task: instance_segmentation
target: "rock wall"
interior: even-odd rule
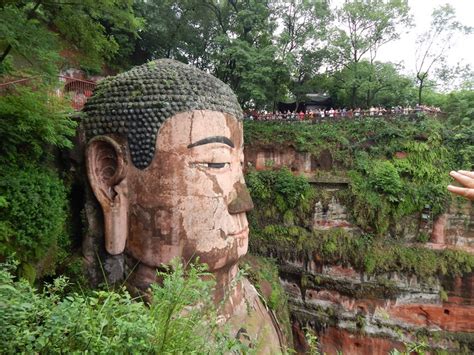
[[[321,344],[321,351],[331,354],[341,351],[345,354],[386,354],[393,348],[404,349],[404,344],[417,343],[420,334],[427,336],[427,344],[436,348],[465,352],[474,352],[474,273],[452,279],[446,278],[432,280],[428,283],[422,283],[414,276],[393,273],[372,278],[349,267],[334,265],[325,265],[316,257],[311,261],[282,260],[280,264],[281,278],[287,292],[290,296],[290,306],[295,328],[303,329],[308,326],[316,330]],[[408,244],[420,230],[424,230],[432,237],[426,247],[436,249],[453,248],[472,251],[474,211],[470,202],[456,203],[452,205],[448,212],[435,219],[433,223],[424,223],[418,215],[397,226],[400,234],[405,236]],[[358,234],[359,229],[351,224],[348,209],[333,196],[327,204],[319,200],[315,205],[312,224],[313,229],[324,230],[341,227]]]
[[[322,353],[335,354],[341,351],[345,354],[387,354],[393,349],[404,350],[409,343],[420,343],[422,338],[428,347],[463,353],[474,353],[474,273],[465,274],[461,277],[441,277],[427,281],[418,280],[415,276],[393,273],[372,277],[345,265],[325,265],[317,255],[310,253],[310,259],[290,260],[278,257],[281,282],[288,295],[296,349],[302,353],[309,347],[305,342],[304,331],[309,328],[316,332]],[[334,177],[335,166],[329,151],[323,151],[317,156],[296,151],[293,147],[274,148],[249,146],[245,151],[247,167],[251,166],[259,170],[288,167],[296,174],[305,174],[325,198],[316,201],[310,223],[312,229],[324,231],[340,227],[356,235],[362,231],[351,222],[350,210],[337,196],[337,192],[347,188],[347,179],[339,178],[345,174],[339,171]],[[453,202],[446,213],[434,218],[427,211],[400,219],[390,232],[394,237],[402,239],[408,246],[415,242],[422,232],[429,240],[424,246],[433,249],[459,249],[474,253],[474,209],[471,202],[453,198]]]
[[[308,152],[298,152],[294,147],[285,147],[275,148],[246,146],[244,150],[246,166],[253,166],[258,170],[262,170],[270,168],[277,168],[288,167],[291,171],[303,174],[311,175],[317,171],[328,171],[332,169],[334,164],[332,156],[329,150],[325,149],[318,154],[314,155]]]

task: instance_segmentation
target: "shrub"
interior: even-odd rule
[[[49,253],[51,261],[47,271],[51,271],[57,258],[58,247],[64,249],[68,244],[65,229],[67,196],[65,187],[56,174],[48,169],[31,166],[20,168],[13,166],[2,166],[0,173],[0,195],[3,201],[0,205],[0,255],[5,256],[15,254],[20,263],[32,265]]]
[[[14,281],[11,274],[3,264],[0,270],[0,319],[3,330],[0,334],[0,342],[4,353],[101,353],[105,354],[128,353],[156,353],[160,354],[191,353],[222,353],[234,350],[244,350],[236,341],[217,331],[215,320],[215,309],[212,304],[211,290],[214,284],[203,266],[197,265],[186,269],[176,260],[172,265],[173,272],[160,274],[164,281],[162,286],[154,286],[152,290],[153,299],[149,306],[138,300],[131,297],[125,290],[116,291],[95,291],[90,294],[63,294],[68,281],[64,278],[58,278],[40,293],[23,280]]]

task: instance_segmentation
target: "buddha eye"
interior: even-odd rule
[[[230,167],[230,163],[191,163],[190,165],[191,167],[195,167],[207,169],[222,169],[228,167]]]
[[[229,163],[207,163],[208,167],[208,168],[217,169],[221,169],[226,167],[230,165]]]

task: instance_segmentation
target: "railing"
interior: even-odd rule
[[[25,78],[11,81],[3,83],[0,83],[0,91],[6,90],[7,89],[13,86],[13,85],[24,84],[30,81],[36,77],[27,77],[29,78]]]
[[[302,119],[298,114],[269,115],[256,117],[248,116],[244,117],[244,120],[251,121],[265,122],[298,123],[316,123],[329,122],[350,121],[366,119],[394,120],[400,117],[405,117],[413,119],[419,118],[425,115],[432,117],[446,117],[446,112],[435,112],[419,110],[413,110],[409,112],[385,113],[381,115],[372,115],[368,113],[362,112],[358,115],[336,115],[332,116],[324,115],[326,116],[315,115],[311,116],[306,114]]]
[[[71,93],[72,106],[74,109],[79,111],[83,108],[89,97],[91,97],[96,84],[95,82],[61,75],[59,75],[60,81],[64,81],[65,83],[63,90],[59,93]]]
[[[64,86],[57,89],[56,94],[61,97],[68,96],[71,100],[71,106],[78,111],[82,109],[89,97],[91,97],[97,82],[60,75],[59,76],[59,81],[64,83]],[[8,81],[9,82],[0,83],[0,95],[8,90],[13,89],[18,85],[31,85],[32,81],[38,76],[33,76],[25,78]]]

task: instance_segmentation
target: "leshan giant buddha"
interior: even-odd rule
[[[215,300],[218,304],[226,297],[222,313],[228,324],[245,327],[250,337],[262,344],[268,353],[280,348],[281,338],[278,325],[261,303],[255,290],[245,278],[235,286],[234,279],[237,273],[239,259],[248,252],[248,227],[246,212],[254,208],[243,178],[243,148],[242,111],[231,89],[218,79],[195,68],[172,60],[156,60],[101,82],[86,106],[84,124],[87,139],[86,162],[89,182],[103,212],[104,222],[105,248],[110,255],[124,254],[131,271],[128,283],[132,289],[145,290],[154,282],[157,268],[177,257],[186,262],[197,257],[208,266],[217,283]]]

